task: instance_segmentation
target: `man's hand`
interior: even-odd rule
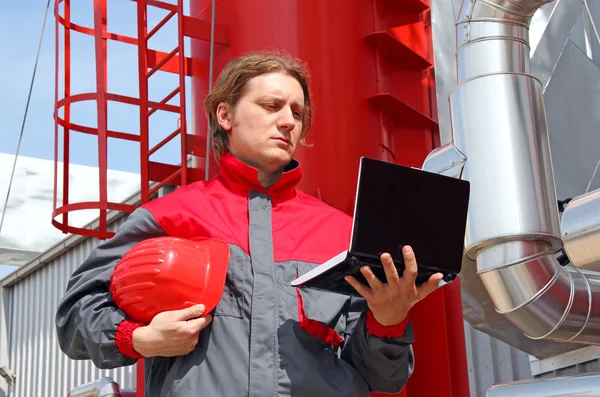
[[[361,271],[371,288],[366,286],[350,275],[345,278],[362,297],[366,299],[376,321],[383,326],[394,326],[405,320],[409,311],[414,305],[436,289],[443,276],[441,273],[436,273],[431,276],[428,281],[417,287],[415,283],[418,273],[416,258],[411,247],[406,246],[402,249],[405,263],[405,269],[402,277],[400,277],[390,255],[384,252],[380,257],[386,276],[387,283],[383,283],[379,280],[368,266],[362,266]]]
[[[163,312],[156,315],[148,326],[140,327],[134,330],[132,337],[132,341],[134,350],[145,357],[164,356],[162,357],[178,356],[188,354],[194,349],[198,342],[199,332],[211,322],[212,318],[210,315],[200,318],[205,309],[204,305],[198,305],[180,310]]]

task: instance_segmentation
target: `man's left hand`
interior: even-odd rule
[[[436,289],[443,276],[440,272],[431,275],[428,281],[417,287],[415,283],[418,273],[417,261],[411,246],[404,246],[403,253],[405,268],[402,278],[400,277],[391,257],[387,252],[380,257],[386,277],[386,283],[381,282],[367,265],[360,268],[370,287],[366,286],[351,276],[346,276],[346,280],[366,301],[376,321],[383,326],[393,326],[403,322],[414,305]]]

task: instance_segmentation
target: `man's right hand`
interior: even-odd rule
[[[156,315],[149,325],[135,329],[132,335],[132,342],[134,350],[145,357],[161,356],[166,357],[185,355],[189,353],[194,349],[198,342],[199,332],[209,324],[212,320],[212,316],[199,317],[204,313],[205,307],[201,304],[180,310],[163,312]]]

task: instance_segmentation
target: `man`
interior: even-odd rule
[[[414,253],[405,246],[406,272],[400,278],[388,253],[381,256],[388,282],[380,282],[366,266],[362,270],[369,284],[369,288],[351,277],[347,280],[365,299],[290,287],[290,281],[349,246],[352,218],[295,189],[301,178],[301,167],[293,158],[297,144],[305,142],[312,114],[308,83],[302,65],[290,58],[272,55],[250,54],[229,62],[204,104],[214,135],[213,149],[221,167],[219,176],[209,181],[193,183],[137,209],[112,239],[99,246],[72,276],[55,318],[61,349],[72,359],[92,359],[97,367],[108,368],[130,365],[145,357],[147,396],[342,396],[349,397],[368,396],[370,391],[400,392],[413,369],[412,329],[406,318],[411,307],[436,288],[442,274],[436,274],[418,289],[414,283],[417,271]],[[208,237],[227,241],[231,255],[224,294],[213,313],[205,316],[203,305],[156,315],[150,324],[136,324],[114,305],[109,292],[109,278],[118,260],[135,244],[146,239],[165,235],[187,238]]]

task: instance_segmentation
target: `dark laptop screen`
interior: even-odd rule
[[[419,266],[436,271],[458,272],[461,266],[469,196],[469,182],[368,158],[362,158],[360,179],[357,195],[353,236],[351,252],[366,255],[378,255],[384,252],[389,252],[397,263],[402,264],[401,248],[407,244],[413,247]]]

